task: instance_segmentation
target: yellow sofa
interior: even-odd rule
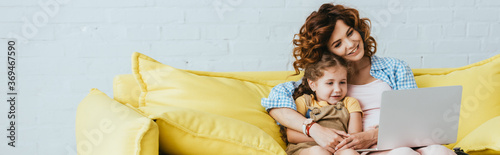
[[[178,154],[284,154],[285,145],[280,136],[279,128],[260,104],[260,99],[268,95],[273,86],[286,81],[299,80],[300,76],[290,76],[293,71],[255,72],[208,72],[177,69],[163,64],[149,57],[139,53],[134,53],[132,57],[132,68],[133,74],[117,75],[113,83],[113,99],[96,89],[91,89],[89,95],[82,100],[77,110],[76,123],[77,154]],[[459,130],[457,142],[446,146],[450,148],[458,147],[471,154],[500,154],[500,132],[496,131],[500,128],[500,54],[489,59],[470,65],[458,68],[428,69],[413,69],[418,87],[429,87],[453,85],[463,85],[462,107],[450,107],[449,112],[460,112]]]

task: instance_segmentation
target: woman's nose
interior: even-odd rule
[[[352,49],[354,44],[352,40],[348,39],[346,39],[345,44],[346,44],[346,48],[348,49]]]

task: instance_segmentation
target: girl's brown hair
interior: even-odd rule
[[[318,62],[307,65],[305,69],[303,79],[302,77],[302,82],[299,86],[299,87],[294,90],[293,98],[294,100],[301,96],[305,94],[312,94],[314,93],[310,87],[309,86],[308,82],[309,80],[314,81],[318,80],[320,78],[324,75],[324,71],[328,68],[333,67],[339,67],[345,69],[348,71],[348,65],[347,61],[339,56],[329,52],[323,54]],[[348,76],[349,76],[349,72],[348,72]]]
[[[299,86],[299,87],[294,90],[293,97],[294,100],[301,96],[305,94],[312,94],[314,93],[310,87],[309,88],[308,80],[316,81],[324,75],[324,73],[323,73],[327,68],[332,67],[339,67],[347,70],[348,75],[347,76],[350,74],[348,68],[348,64],[349,63],[339,56],[336,55],[330,52],[327,52],[322,55],[320,55],[320,60],[314,63],[308,64],[305,68],[304,77],[302,78],[302,82]],[[282,125],[280,125],[280,132],[282,135],[282,140],[287,144],[289,143],[287,138],[286,131],[286,127]]]
[[[294,36],[293,44],[296,46],[293,50],[293,55],[295,59],[293,66],[296,73],[293,75],[299,75],[300,69],[304,69],[307,65],[318,61],[324,53],[332,53],[328,50],[327,43],[334,29],[337,20],[342,20],[346,24],[361,34],[364,45],[364,55],[371,57],[376,51],[376,41],[370,34],[370,20],[366,18],[359,18],[359,14],[357,10],[352,8],[348,8],[341,5],[335,5],[328,3],[321,5],[318,11],[315,11],[310,14],[306,20],[305,24],[300,28],[300,32]]]

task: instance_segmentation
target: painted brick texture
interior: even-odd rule
[[[17,37],[19,41],[18,49],[19,103],[18,147],[12,148],[6,145],[8,139],[2,138],[0,145],[1,154],[76,154],[76,144],[74,134],[76,108],[91,88],[98,88],[112,97],[112,79],[119,74],[131,74],[130,56],[134,52],[141,52],[169,65],[184,69],[211,71],[266,71],[293,70],[291,63],[292,39],[310,13],[318,9],[321,4],[333,1],[319,0],[181,0],[25,0],[0,3],[0,39]],[[356,8],[360,11],[361,16],[370,18],[373,25],[373,35],[379,44],[377,55],[394,57],[405,60],[413,68],[431,68],[458,67],[477,62],[500,53],[500,2],[493,0],[443,0],[437,1],[427,0],[419,1],[397,0],[338,0],[333,2]],[[0,126],[8,126],[5,114],[8,108],[2,101],[1,109]],[[6,58],[5,51],[0,56],[4,65]],[[3,76],[0,81],[5,85],[6,80]],[[6,66],[2,67],[1,71],[4,76]]]

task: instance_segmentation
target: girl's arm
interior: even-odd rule
[[[309,142],[313,142],[314,140],[314,139],[305,135],[301,132],[292,129],[288,129],[288,127],[286,132],[287,136],[287,139],[289,143],[294,143]]]
[[[316,141],[311,137],[309,137],[304,134],[301,132],[292,129],[288,129],[287,127],[287,138],[288,142],[292,143],[311,142]],[[344,137],[348,137],[347,133],[333,129],[327,128],[325,129],[338,135],[338,138],[344,139],[342,138]],[[311,128],[320,126],[320,125],[316,123],[312,125]],[[338,140],[337,138],[333,138],[336,140]],[[339,142],[341,141],[337,141],[335,142]]]
[[[362,117],[361,112],[354,112],[350,113],[350,115],[348,129],[348,133],[350,134],[362,132],[363,128],[362,127]]]
[[[314,140],[317,143],[323,148],[327,150],[332,153],[335,153],[334,147],[341,141],[344,139],[342,136],[347,136],[342,134],[343,133],[335,130],[323,127],[317,123],[314,123],[311,127],[309,132],[311,136]],[[307,119],[296,111],[292,109],[288,108],[274,108],[269,111],[270,115],[284,126],[288,128],[294,129],[297,131],[302,130],[302,123]]]
[[[378,128],[374,129],[369,129],[369,130],[357,133],[352,134],[351,133],[349,137],[345,139],[336,146],[336,149],[346,149],[350,148],[355,149],[363,149],[368,148],[373,145],[376,144],[377,144],[378,134]]]

